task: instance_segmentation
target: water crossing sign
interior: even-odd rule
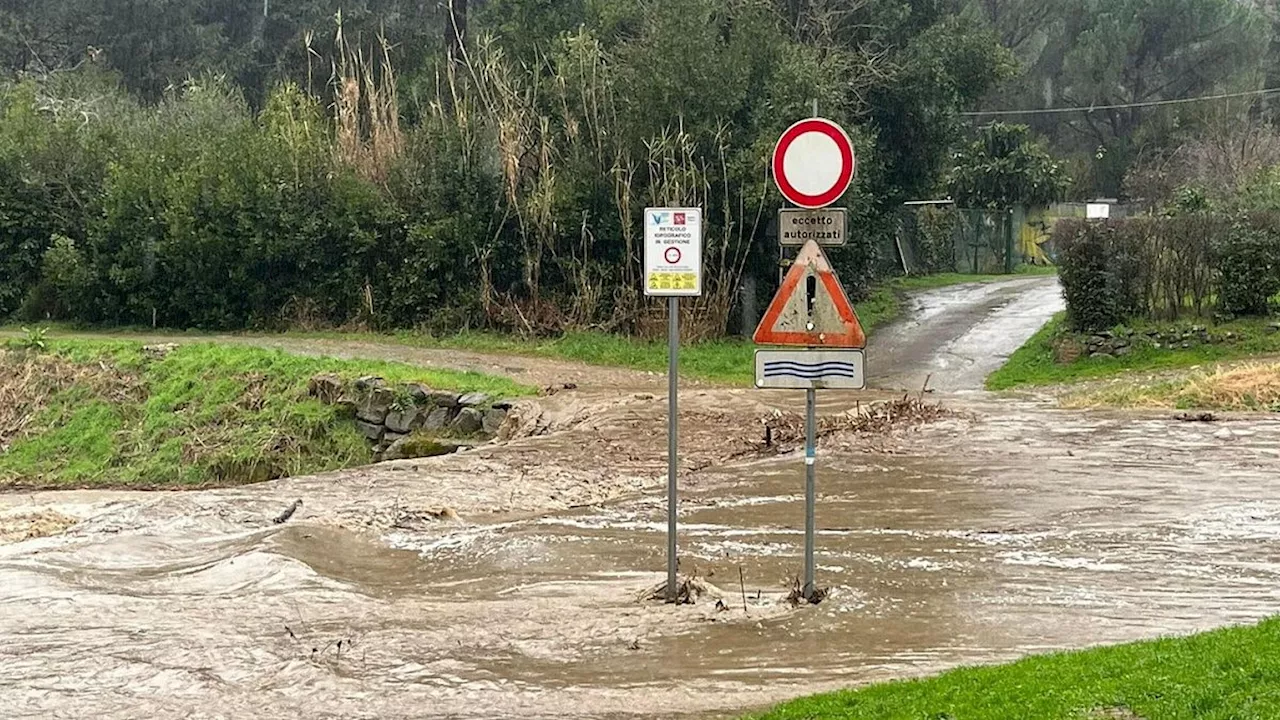
[[[853,307],[824,253],[817,243],[811,240],[800,251],[752,338],[756,344],[807,347],[859,349],[865,347],[866,339]]]
[[[864,356],[862,350],[758,350],[755,355],[756,387],[778,389],[840,389],[857,390],[866,388]]]
[[[815,209],[831,205],[845,193],[856,172],[856,160],[851,140],[841,126],[830,120],[815,117],[797,122],[785,131],[777,143],[772,158],[772,167],[775,183],[784,197],[792,203],[802,208]]]
[[[644,213],[645,263],[645,294],[649,296],[679,297],[684,296],[696,297],[702,295],[702,211],[696,208],[647,208]]]

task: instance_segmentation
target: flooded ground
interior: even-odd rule
[[[425,717],[720,717],[808,692],[1046,651],[1186,632],[1259,619],[1280,610],[1280,481],[1273,479],[1280,454],[1280,424],[1262,415],[1223,423],[1192,423],[1132,414],[1063,412],[1034,401],[1000,400],[978,393],[936,394],[966,415],[891,437],[840,436],[823,445],[819,469],[819,581],[834,592],[821,606],[792,609],[780,600],[801,566],[803,465],[796,455],[764,458],[740,454],[770,408],[796,399],[746,390],[692,389],[683,399],[681,567],[720,588],[724,602],[672,607],[639,599],[661,581],[664,564],[664,398],[639,391],[626,394],[590,387],[548,399],[529,421],[548,433],[461,455],[228,490],[181,494],[81,493],[0,496],[0,519],[51,511],[83,520],[65,534],[0,545],[0,685],[6,717],[420,718]],[[949,348],[976,332],[1023,333],[1033,308],[995,303],[953,332],[931,329]],[[868,396],[831,393],[822,401],[825,413],[865,402]],[[271,521],[297,498],[305,505],[287,524]],[[973,388],[943,371],[936,374],[942,388]],[[901,362],[896,379],[933,366]],[[954,294],[923,295],[924,311]]]

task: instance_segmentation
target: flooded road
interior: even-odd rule
[[[1206,425],[1117,413],[1080,413],[971,393],[941,397],[966,415],[886,438],[842,435],[824,442],[819,467],[819,581],[834,592],[821,606],[793,609],[781,600],[801,566],[803,465],[798,456],[725,458],[785,394],[708,389],[682,396],[687,450],[682,473],[681,567],[722,591],[723,600],[676,608],[640,599],[663,579],[665,514],[662,492],[664,398],[645,395],[549,399],[550,433],[460,455],[227,490],[180,494],[78,493],[0,496],[0,516],[47,507],[84,520],[64,534],[0,546],[0,689],[7,717],[421,718],[426,717],[720,717],[813,691],[1025,655],[1253,621],[1280,610],[1280,424],[1264,416]],[[306,504],[292,521],[276,526],[270,519],[298,497]],[[856,404],[866,396],[830,394],[825,411]]]
[[[928,378],[930,387],[941,390],[968,390],[981,388],[985,379],[1057,312],[1066,309],[1057,277],[1029,277],[1012,281],[946,287],[917,294],[908,301],[914,309],[909,317],[877,333],[868,341],[867,356],[869,382],[875,387],[919,390]]]

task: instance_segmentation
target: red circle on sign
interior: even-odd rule
[[[775,147],[772,160],[772,169],[776,185],[785,198],[797,206],[810,209],[825,207],[839,199],[847,189],[856,171],[856,161],[851,140],[843,128],[831,121],[821,118],[810,118],[796,123],[785,131]],[[807,134],[816,132],[825,135],[834,142],[840,155],[840,170],[834,185],[818,194],[808,194],[797,189],[793,180],[787,177],[785,166],[787,151],[796,140]]]
[[[669,264],[676,264],[682,259],[682,253],[677,247],[669,247],[664,253],[664,257]]]

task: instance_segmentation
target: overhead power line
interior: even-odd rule
[[[964,111],[959,115],[969,117],[1039,115],[1077,113],[1081,112],[1085,113],[1108,110],[1140,108],[1173,105],[1260,96],[1269,94],[1280,93],[1280,88],[1269,88],[1259,90],[1176,99],[1117,104],[1019,110]]]

